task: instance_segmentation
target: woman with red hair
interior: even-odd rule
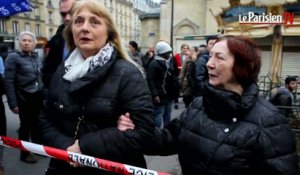
[[[203,96],[195,99],[191,105],[184,111],[179,119],[175,119],[163,130],[156,129],[155,136],[149,145],[146,149],[146,154],[156,154],[163,155],[178,154],[183,174],[222,175],[261,175],[265,174],[280,175],[299,175],[299,170],[294,135],[289,127],[288,122],[273,105],[263,98],[259,96],[259,89],[256,83],[261,64],[261,58],[257,47],[250,39],[242,37],[232,36],[223,36],[217,40],[210,52],[210,58],[207,64],[209,79],[205,86]],[[124,130],[135,127],[128,116],[122,116],[119,121],[119,129]]]

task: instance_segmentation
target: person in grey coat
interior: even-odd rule
[[[289,126],[287,119],[279,113],[276,107],[259,95],[259,89],[256,82],[258,77],[261,63],[261,59],[256,44],[249,39],[239,36],[223,36],[218,39],[211,50],[210,54],[210,58],[207,64],[209,78],[204,87],[203,97],[196,98],[188,108],[184,111],[179,119],[174,119],[164,130],[156,129],[155,135],[149,143],[149,147],[144,148],[146,154],[156,154],[163,155],[178,154],[183,174],[220,175],[299,175],[298,158],[296,152],[295,137]],[[127,114],[120,117],[118,126],[120,130],[133,129],[134,125]]]
[[[9,53],[6,59],[5,64],[5,82],[6,94],[9,106],[12,112],[19,115],[20,121],[20,127],[18,131],[19,135],[19,139],[27,141],[31,140],[31,141],[36,143],[40,143],[39,131],[37,126],[38,118],[42,105],[43,97],[43,84],[41,78],[41,74],[40,70],[42,65],[41,60],[34,52],[36,42],[36,38],[34,34],[28,31],[22,31],[19,36],[19,42],[20,50]],[[20,160],[29,163],[33,163],[37,162],[36,157],[28,152],[21,151]]]

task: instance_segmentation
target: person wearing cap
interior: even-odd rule
[[[159,41],[156,45],[156,54],[153,61],[151,61],[147,70],[147,79],[152,95],[155,108],[154,110],[155,112],[154,116],[155,122],[156,127],[160,128],[163,121],[163,126],[165,126],[169,123],[171,116],[172,109],[172,105],[174,100],[177,96],[179,85],[175,71],[175,68],[171,58],[172,48],[167,42],[163,41]]]

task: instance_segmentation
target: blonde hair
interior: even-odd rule
[[[102,18],[104,18],[108,29],[108,37],[107,42],[111,43],[115,48],[117,52],[121,59],[124,59],[132,63],[136,66],[142,71],[141,67],[137,65],[134,61],[130,59],[127,52],[126,52],[119,33],[113,20],[112,15],[109,11],[102,3],[97,0],[84,0],[80,1],[75,1],[71,9],[70,14],[72,16],[71,21],[66,27],[64,30],[64,37],[67,43],[69,48],[71,51],[75,49],[75,44],[72,32],[72,27],[74,19],[73,17],[74,15],[79,13],[84,8],[88,10],[92,13]]]

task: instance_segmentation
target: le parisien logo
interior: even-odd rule
[[[259,14],[252,12],[248,12],[248,14],[246,15],[239,14],[239,23],[242,24],[277,24],[292,25],[294,20],[294,13],[289,12],[285,12],[281,15],[274,15],[271,13],[267,14],[263,13]]]

